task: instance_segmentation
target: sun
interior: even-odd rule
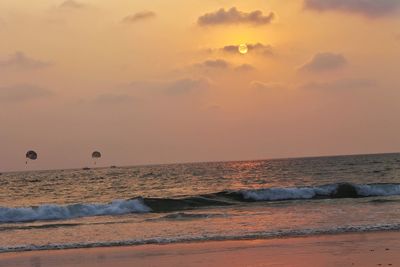
[[[238,49],[239,53],[244,54],[246,54],[248,52],[248,48],[246,44],[240,44],[238,47]]]

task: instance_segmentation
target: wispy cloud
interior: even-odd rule
[[[105,104],[108,105],[118,104],[117,105],[126,103],[130,103],[132,102],[134,98],[131,96],[127,94],[121,94],[123,93],[118,94],[114,93],[104,93],[106,94],[101,94],[96,97],[95,99],[95,103],[103,105]]]
[[[22,85],[4,86],[0,86],[0,102],[18,102],[41,98],[50,96],[52,94],[49,90],[39,87],[32,85],[20,84]]]
[[[262,91],[281,90],[285,89],[288,87],[282,84],[283,83],[270,82],[252,81],[250,84],[251,89],[259,90]]]
[[[360,14],[369,17],[380,17],[394,14],[400,7],[400,0],[304,0],[304,4],[305,8],[322,12],[325,11],[337,11],[351,13]]]
[[[203,91],[209,89],[211,84],[210,80],[205,78],[200,77],[198,78],[181,78],[173,80],[161,81],[135,81],[131,83],[127,86],[128,91],[133,91],[137,92],[151,95],[155,93],[165,95],[184,95],[193,92]]]
[[[344,90],[357,89],[368,88],[373,87],[377,85],[376,81],[368,79],[340,79],[338,80],[331,81],[325,82],[312,82],[304,84],[299,87],[300,89],[315,90]]]
[[[156,17],[156,13],[152,11],[143,11],[124,17],[122,20],[123,23],[135,23],[139,21],[146,20]]]
[[[169,83],[166,85],[165,90],[166,93],[172,95],[176,95],[185,94],[195,90],[199,90],[208,89],[210,85],[210,84],[209,80],[204,78],[196,79],[189,78],[185,78],[183,79],[179,79]]]
[[[226,24],[241,24],[262,25],[266,25],[271,23],[275,16],[274,12],[271,12],[265,16],[261,10],[257,10],[249,12],[244,12],[239,10],[235,7],[233,7],[227,10],[222,8],[214,12],[207,13],[199,17],[197,23],[201,26],[208,26]]]
[[[251,53],[255,53],[268,56],[273,55],[273,50],[271,45],[265,45],[261,43],[257,43],[253,44],[246,44],[248,49],[248,52]],[[227,45],[219,49],[221,51],[232,54],[239,54],[239,45]]]
[[[59,7],[59,8],[74,9],[80,9],[85,7],[86,5],[77,1],[73,0],[66,0],[60,4]]]
[[[19,51],[12,54],[5,58],[1,59],[0,60],[0,69],[24,70],[40,69],[45,68],[51,65],[49,62],[42,61],[40,60],[34,59],[26,55],[25,53]]]
[[[225,70],[246,71],[246,72],[251,71],[255,69],[251,64],[247,64],[235,65],[223,59],[211,59],[198,63],[194,64],[192,67],[199,70],[208,71],[206,72],[212,71]]]
[[[196,67],[201,68],[205,68],[222,69],[228,69],[231,65],[228,61],[221,59],[216,59],[214,60],[206,60],[200,63],[196,63],[195,66]]]
[[[249,64],[241,64],[241,65],[234,67],[234,70],[242,72],[248,72],[252,71],[256,69],[253,65]]]
[[[318,53],[311,58],[311,60],[302,65],[302,66],[298,69],[302,71],[319,72],[334,70],[339,69],[347,65],[347,61],[345,57],[341,54],[333,53],[329,52],[325,52],[323,53]]]

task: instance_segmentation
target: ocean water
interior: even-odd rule
[[[267,238],[357,232],[400,230],[400,154],[380,154],[376,155],[364,155],[229,162],[198,163],[110,168],[3,173],[0,177],[0,252],[87,247],[133,245],[160,243]]]

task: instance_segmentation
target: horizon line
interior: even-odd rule
[[[90,168],[90,170],[95,169],[106,169],[112,166],[116,166],[116,168],[125,168],[136,167],[155,166],[170,165],[189,164],[223,163],[234,162],[259,161],[283,160],[294,159],[319,158],[337,157],[356,156],[380,155],[395,154],[400,154],[400,150],[395,152],[380,152],[362,153],[340,154],[313,155],[297,156],[282,157],[270,158],[248,159],[226,160],[222,160],[200,161],[177,162],[163,163],[150,163],[127,165],[120,165],[122,166],[115,165],[95,167],[90,167],[86,166],[82,167],[60,168],[49,169],[27,170],[19,170],[3,171],[5,172],[0,171],[0,174],[13,173],[36,172],[56,171],[67,170],[81,170],[84,168]]]

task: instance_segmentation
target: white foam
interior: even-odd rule
[[[313,199],[316,195],[320,195],[327,196],[333,193],[336,189],[338,185],[327,185],[319,187],[300,187],[278,188],[273,188],[254,190],[246,190],[240,191],[245,199],[249,199],[257,201],[273,201],[280,200],[303,199]]]
[[[299,187],[277,188],[272,188],[252,190],[245,190],[239,191],[245,199],[249,199],[255,201],[273,201],[282,200],[305,199],[311,199],[317,196],[323,197],[326,196],[331,196],[335,194],[338,188],[339,184],[333,184],[331,185],[327,185],[311,187]],[[353,184],[358,196],[362,197],[377,196],[387,196],[400,195],[400,184],[371,184],[359,185]]]
[[[149,212],[152,210],[145,205],[141,199],[134,199],[130,200],[116,200],[107,204],[76,204],[61,206],[63,205],[43,205],[36,207],[20,207],[16,208],[0,207],[0,223],[13,222],[23,222],[39,220],[50,220],[69,219],[83,217],[105,215],[116,215],[132,213],[140,213]]]
[[[245,233],[237,235],[215,235],[183,236],[168,238],[155,238],[131,240],[122,240],[103,242],[93,242],[71,243],[57,244],[35,245],[27,245],[4,247],[0,247],[0,253],[26,251],[51,250],[85,248],[124,246],[131,246],[149,244],[159,244],[182,243],[189,242],[212,241],[234,240],[279,238],[286,237],[294,237],[305,236],[322,235],[346,233],[368,232],[387,231],[396,231],[400,230],[400,224],[378,224],[376,225],[351,225],[329,228],[303,229],[293,229],[270,232],[261,232]]]
[[[372,184],[368,185],[356,185],[355,187],[357,191],[358,195],[367,197],[368,196],[385,196],[400,195],[400,184]]]

